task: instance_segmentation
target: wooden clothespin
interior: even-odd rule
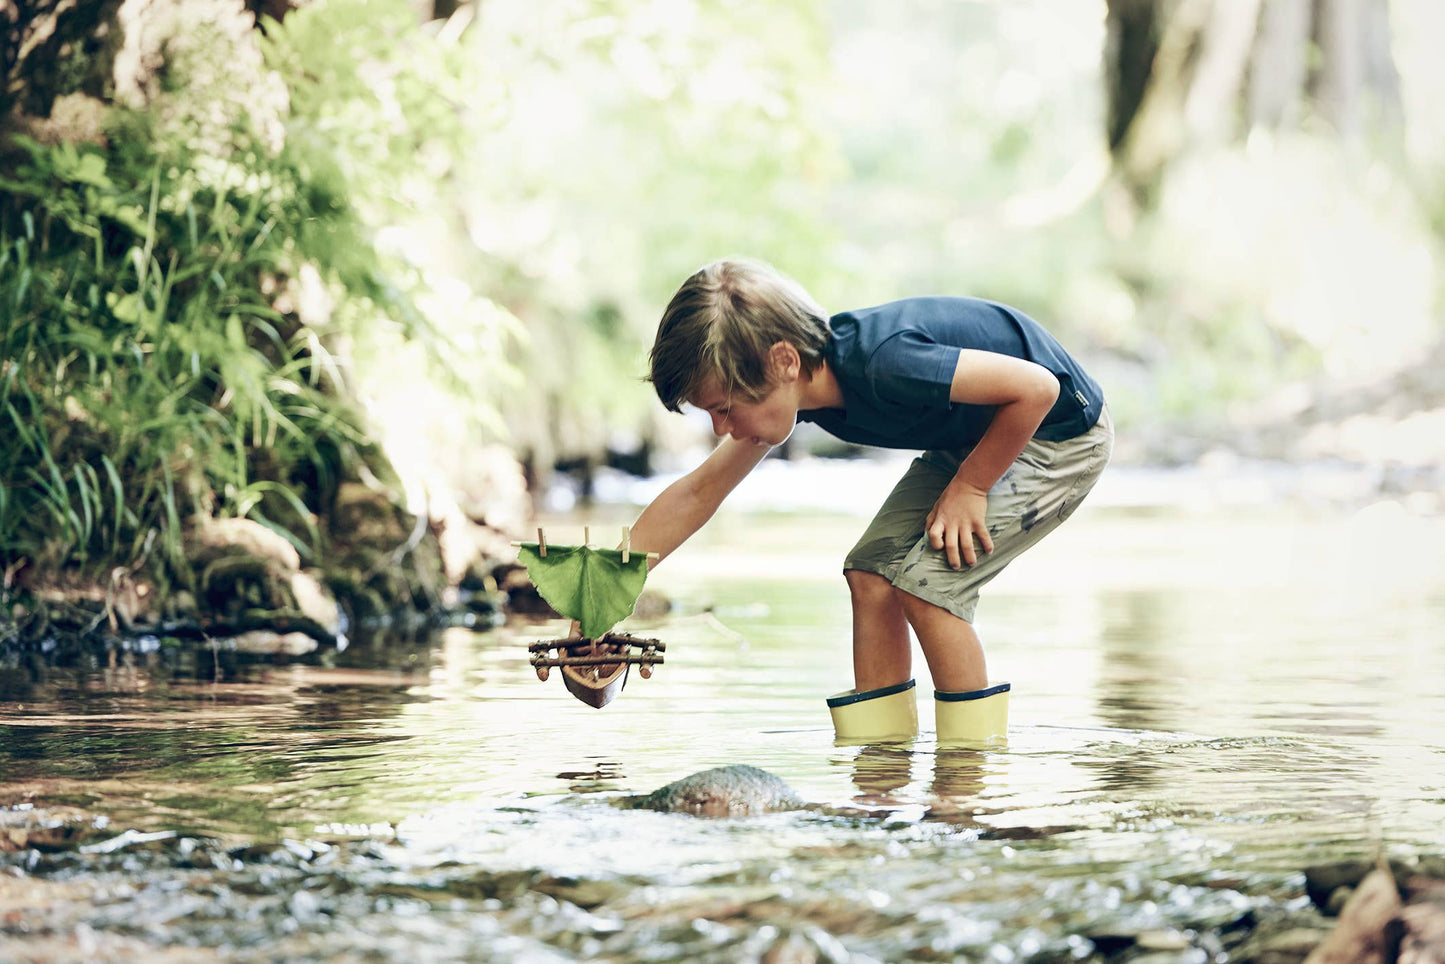
[[[621,560],[624,565],[628,563],[630,558],[630,526],[622,526],[622,555]]]
[[[547,549],[543,527],[539,526],[537,530],[538,537],[539,555],[541,558],[545,558],[547,554]]]

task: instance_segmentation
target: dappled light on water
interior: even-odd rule
[[[992,585],[978,617],[995,677],[1014,681],[1013,724],[1006,749],[941,748],[932,740],[927,678],[920,681],[921,738],[905,745],[835,747],[821,698],[847,684],[847,594],[836,571],[812,563],[850,538],[854,519],[727,515],[649,581],[676,602],[672,616],[638,626],[668,642],[667,663],[600,712],[572,700],[558,680],[536,680],[525,643],[561,632],[560,622],[518,623],[486,634],[450,629],[433,642],[365,642],[308,663],[236,662],[236,655],[153,655],[71,667],[14,661],[4,675],[3,801],[55,808],[85,833],[80,851],[25,858],[51,909],[33,912],[33,926],[270,942],[292,954],[316,948],[318,920],[348,921],[323,944],[333,954],[370,943],[382,959],[405,960],[408,939],[467,954],[745,959],[790,941],[881,960],[917,955],[1086,955],[1098,935],[1144,928],[1217,929],[1263,905],[1289,906],[1309,862],[1438,849],[1445,802],[1439,781],[1445,726],[1445,597],[1436,520],[1386,527],[1391,511],[1368,512],[1359,539],[1386,539],[1402,568],[1397,579],[1365,579],[1358,564],[1327,559],[1346,523],[1319,517],[1176,515],[1095,509]],[[744,762],[782,776],[810,805],[802,811],[720,821],[626,809],[625,799],[709,766]],[[195,910],[174,920],[160,909],[179,890]],[[763,549],[766,577],[728,561]],[[226,866],[222,894],[196,867]]]

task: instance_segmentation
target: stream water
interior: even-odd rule
[[[556,676],[542,684],[527,663],[526,642],[560,634],[561,623],[517,624],[489,632],[449,630],[432,639],[357,641],[343,652],[290,661],[157,645],[107,656],[15,656],[0,672],[0,829],[27,821],[53,824],[54,843],[0,854],[0,958],[7,960],[979,960],[1104,960],[1117,935],[1151,934],[1159,961],[1224,960],[1219,934],[1303,904],[1300,869],[1313,862],[1445,851],[1445,523],[1382,504],[1349,516],[1316,510],[1127,510],[1104,502],[1083,512],[986,589],[978,620],[994,677],[1014,682],[1010,744],[988,752],[938,749],[931,739],[932,704],[920,657],[920,740],[907,746],[834,747],[822,697],[848,686],[849,612],[837,563],[862,521],[836,514],[725,514],[649,580],[677,605],[666,620],[631,627],[666,640],[667,663],[600,712],[571,699]],[[748,763],[778,774],[820,809],[720,821],[623,809],[613,803],[713,765]]]

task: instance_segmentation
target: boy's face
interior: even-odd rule
[[[693,400],[694,405],[711,415],[713,432],[720,437],[729,435],[736,440],[771,447],[785,442],[795,426],[798,407],[794,380],[785,379],[773,387],[760,401],[752,402],[738,396],[731,397],[723,390],[716,377],[709,377]]]

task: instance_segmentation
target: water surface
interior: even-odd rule
[[[561,623],[517,624],[486,633],[450,629],[433,640],[362,642],[316,659],[283,661],[160,646],[148,652],[14,657],[0,675],[0,804],[65,812],[87,827],[84,847],[6,855],[14,878],[0,884],[0,948],[12,959],[67,959],[67,953],[199,948],[196,959],[413,958],[419,940],[433,959],[743,960],[803,947],[817,959],[1078,959],[1100,955],[1104,933],[1171,927],[1203,954],[1203,934],[1266,906],[1298,904],[1299,869],[1318,860],[1445,851],[1445,526],[1386,505],[1351,514],[1306,510],[1128,511],[1105,504],[1087,509],[986,589],[978,620],[994,677],[1015,683],[1009,746],[984,752],[936,748],[926,671],[919,657],[921,738],[909,746],[834,747],[822,697],[848,686],[849,610],[837,563],[863,521],[842,515],[726,513],[649,581],[676,601],[674,616],[629,628],[667,641],[667,663],[601,712],[572,700],[556,675],[542,684],[527,663],[526,642],[561,633]],[[746,762],[781,775],[818,809],[753,819],[715,821],[618,809],[612,804],[707,766]]]

